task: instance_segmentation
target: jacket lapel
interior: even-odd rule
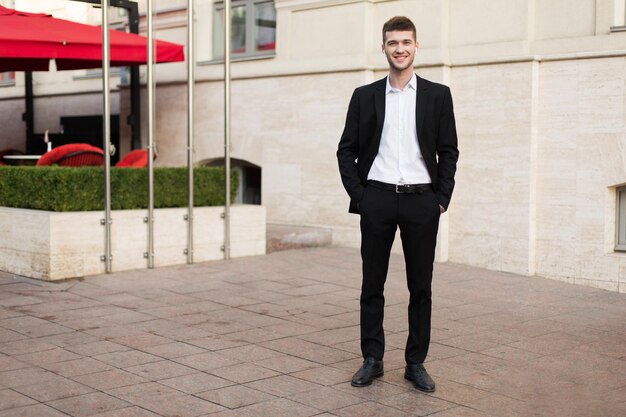
[[[416,107],[416,129],[418,140],[420,144],[422,151],[425,147],[422,144],[422,136],[424,121],[426,110],[427,96],[428,92],[427,90],[427,86],[423,79],[417,76]]]
[[[376,83],[375,88],[374,94],[375,108],[377,120],[377,128],[376,132],[378,137],[382,134],[382,130],[384,122],[385,112],[385,93],[387,80],[387,76],[385,78]]]

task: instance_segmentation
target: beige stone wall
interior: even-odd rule
[[[452,68],[452,84],[459,137],[461,158],[458,167],[457,184],[450,213],[450,260],[500,270],[527,274],[533,272],[533,266],[529,264],[530,226],[531,159],[532,63],[510,64]]]
[[[542,62],[539,80],[541,95],[538,115],[540,135],[537,172],[538,184],[537,224],[537,274],[601,288],[626,292],[626,253],[614,252],[615,238],[615,186],[626,183],[626,60],[622,57],[593,60]]]
[[[626,291],[626,253],[615,252],[615,186],[626,183],[626,60],[620,58],[536,62],[452,68],[451,82],[455,99],[461,154],[455,194],[450,212],[449,257],[451,261],[517,273],[545,276],[571,282],[617,291]]]
[[[100,258],[104,253],[104,229],[100,223],[103,213],[98,211],[61,213],[45,211],[0,207],[0,270],[29,277],[47,280],[57,280],[104,273],[106,267]],[[147,250],[148,232],[144,219],[146,210],[114,210],[111,215],[112,272],[146,268],[147,264],[144,254]],[[185,264],[188,258],[184,251],[187,247],[187,223],[184,219],[187,208],[155,209],[154,246],[154,266]],[[231,208],[231,257],[265,255],[266,245],[266,212],[263,206],[235,205]],[[224,207],[196,207],[194,211],[194,262],[223,259],[222,247],[224,230],[221,215]]]

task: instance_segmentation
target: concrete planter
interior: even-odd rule
[[[101,258],[104,253],[104,227],[100,224],[104,212],[56,212],[0,207],[0,270],[24,276],[46,280],[57,280],[105,273],[105,268]],[[147,250],[147,226],[143,218],[147,216],[147,210],[120,210],[112,212],[112,270],[117,271],[146,268],[147,264],[144,254]],[[184,219],[187,208],[155,209],[154,266],[185,264],[187,259],[185,252],[187,245],[187,223]],[[231,257],[238,257],[264,254],[266,249],[266,209],[261,205],[233,205],[231,209]],[[194,209],[194,262],[222,259],[223,255],[221,248],[224,240],[223,207],[199,207]]]

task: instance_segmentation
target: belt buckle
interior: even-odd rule
[[[398,193],[406,193],[405,189],[406,189],[405,185],[403,184],[396,184],[395,187],[395,192]]]

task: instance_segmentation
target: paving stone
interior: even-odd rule
[[[186,366],[169,361],[163,360],[164,361],[153,362],[126,368],[123,370],[130,372],[148,380],[157,381],[157,380],[173,378],[179,376],[191,374],[197,372],[197,370]]]
[[[93,358],[117,368],[125,368],[137,365],[160,361],[163,359],[160,357],[136,350],[128,350],[130,351],[113,352],[94,356]]]
[[[14,358],[23,362],[39,366],[78,359],[82,357],[81,356],[61,348],[55,347],[53,349],[20,355],[13,356]]]
[[[205,373],[200,372],[192,374],[166,379],[160,380],[159,383],[178,390],[188,394],[195,394],[206,391],[213,390],[233,385],[234,383],[219,377]]]
[[[181,342],[171,342],[173,343],[161,344],[154,346],[150,346],[143,349],[146,352],[163,358],[170,359],[193,355],[194,354],[204,353],[205,350],[196,346],[187,343]]]
[[[139,384],[147,382],[147,380],[132,373],[117,369],[113,369],[107,371],[97,372],[86,375],[77,376],[72,379],[83,384],[99,390],[106,390]]]
[[[286,397],[291,395],[316,389],[321,387],[317,384],[310,382],[287,375],[281,375],[249,383],[246,386],[280,397]]]
[[[108,411],[126,407],[130,404],[126,402],[101,392],[96,392],[49,402],[48,405],[74,417],[85,417]]]
[[[411,415],[392,407],[387,406],[371,401],[368,401],[335,410],[333,410],[333,414],[343,417],[370,416],[383,417],[409,417]]]
[[[172,397],[151,397],[143,398],[137,401],[138,405],[159,415],[166,416],[181,416],[190,417],[203,416],[207,414],[212,414],[223,410],[224,408],[211,402],[189,395],[181,395]]]
[[[68,417],[68,414],[66,414],[53,408],[43,404],[34,404],[36,405],[31,405],[9,409],[0,412],[0,417]]]
[[[313,416],[320,413],[321,410],[311,407],[285,399],[279,398],[246,406],[238,410],[238,415],[249,417],[263,416],[282,417],[306,417]]]
[[[320,410],[330,411],[356,404],[362,403],[364,399],[353,395],[341,392],[329,387],[324,387],[292,395],[288,398],[296,402],[301,403]]]
[[[8,371],[0,372],[0,380],[4,386],[9,387],[17,387],[17,386],[33,384],[53,379],[58,379],[59,377],[53,373],[40,368],[28,367],[30,368],[22,368]]]
[[[0,410],[8,410],[28,405],[36,404],[36,401],[20,393],[10,389],[4,389],[0,391]]]
[[[126,336],[116,337],[109,340],[111,341],[131,348],[143,350],[147,348],[152,346],[156,346],[164,344],[168,344],[172,342],[170,339],[157,335],[149,333],[145,333],[141,334],[138,334]]]
[[[91,392],[93,392],[93,389],[89,387],[65,378],[57,378],[44,382],[25,385],[14,387],[13,389],[23,394],[40,402],[47,402],[68,397],[72,397]]]
[[[139,407],[134,406],[120,409],[113,410],[93,415],[92,417],[161,417],[161,416],[149,411]]]
[[[357,357],[354,354],[340,350],[305,341],[297,338],[286,338],[278,340],[263,343],[262,345],[271,349],[304,359],[325,365]]]
[[[351,372],[334,368],[323,366],[292,373],[291,375],[295,377],[326,386],[336,385],[342,383],[349,382],[354,372]]]
[[[55,345],[37,340],[25,339],[14,341],[0,343],[0,353],[11,355],[15,355],[31,353],[47,350],[53,349],[56,347]]]
[[[201,393],[197,395],[197,396],[230,409],[234,409],[261,402],[270,400],[276,398],[275,396],[241,385],[233,385],[230,386]]]
[[[244,383],[267,378],[278,375],[278,373],[269,369],[256,365],[247,363],[249,364],[240,364],[211,370],[211,373],[222,378],[238,383]]]
[[[314,362],[295,357],[288,355],[282,355],[280,356],[253,362],[255,364],[282,373],[286,374],[308,369],[315,368],[319,365]]]
[[[44,364],[40,366],[59,375],[69,377],[77,376],[99,372],[112,369],[111,366],[91,358],[80,358],[80,359]]]
[[[177,362],[201,371],[209,371],[215,369],[239,364],[240,362],[237,360],[227,357],[216,352],[207,352],[199,354],[193,355],[173,359]]]
[[[15,331],[3,328],[0,328],[0,343],[3,343],[18,340],[25,339],[27,336],[24,335]]]
[[[66,349],[83,356],[94,356],[109,353],[121,351],[126,351],[131,349],[125,346],[119,344],[104,340],[100,340],[98,341],[66,347]]]
[[[14,370],[27,367],[30,367],[30,365],[8,356],[0,357],[0,372]]]
[[[425,416],[457,406],[457,404],[427,395],[415,389],[414,390],[401,394],[380,400],[380,403],[396,408],[412,416]]]

